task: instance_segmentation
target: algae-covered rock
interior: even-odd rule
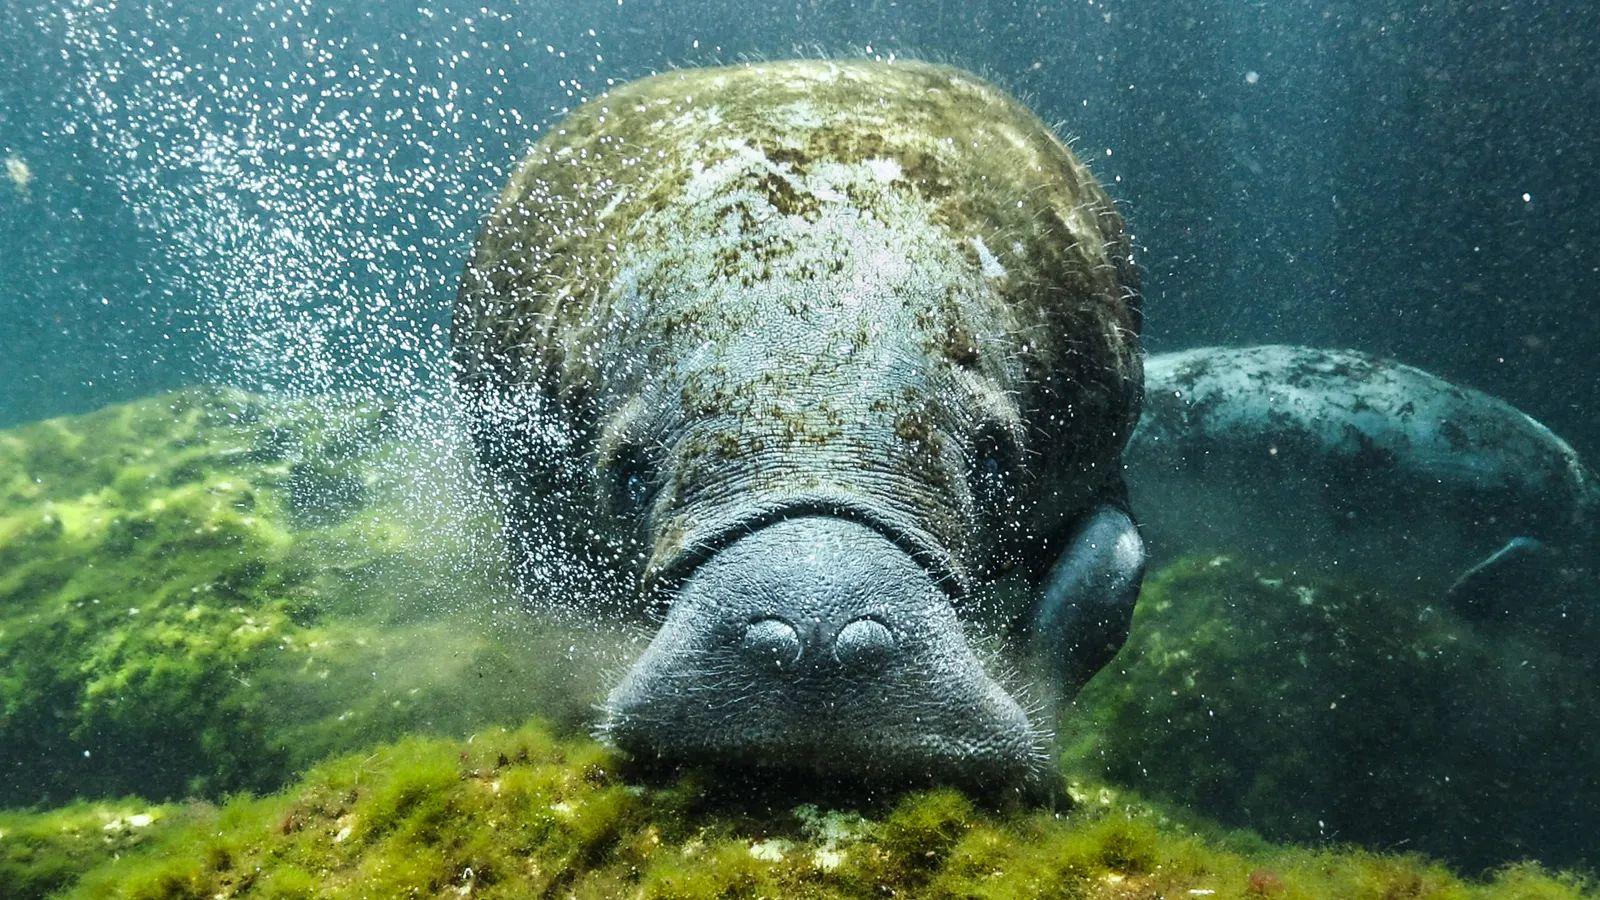
[[[95,866],[137,850],[179,822],[188,821],[186,808],[154,805],[142,800],[126,800],[79,802],[43,813],[0,812],[0,895],[16,898],[41,897],[72,885],[83,873]]]
[[[628,782],[617,758],[589,740],[558,740],[543,728],[481,732],[470,740],[412,739],[320,765],[287,791],[260,799],[238,799],[219,807],[163,807],[148,813],[171,823],[79,879],[70,896],[135,898],[291,896],[656,897],[982,897],[1571,898],[1595,895],[1581,880],[1524,866],[1501,870],[1485,882],[1466,882],[1423,858],[1358,851],[1273,848],[1250,836],[1200,827],[1104,788],[1079,790],[1083,798],[1070,813],[982,810],[954,791],[934,790],[839,810],[761,801],[714,805],[693,779],[645,788]],[[24,823],[35,832],[49,831],[54,813]]]
[[[616,665],[571,635],[509,608],[488,517],[457,506],[455,475],[435,457],[418,459],[394,408],[275,402],[230,391],[193,390],[0,432],[0,806],[74,803],[45,811],[0,813],[0,896],[39,896],[74,885],[83,896],[404,895],[884,896],[1582,896],[1579,883],[1523,865],[1470,885],[1422,859],[1337,849],[1283,849],[1205,824],[1206,815],[1286,840],[1419,850],[1474,867],[1523,858],[1595,865],[1586,817],[1600,805],[1594,725],[1600,722],[1591,622],[1470,625],[1428,603],[1275,577],[1229,560],[1185,560],[1151,576],[1125,652],[1090,685],[1067,722],[1075,810],[986,812],[946,790],[864,802],[847,811],[739,799],[703,776],[649,788],[593,742],[553,736],[585,720],[601,668]],[[1128,799],[1127,787],[1188,806],[1184,814]],[[506,731],[536,713],[559,720],[561,728]],[[275,795],[312,763],[355,750]],[[212,804],[239,790],[271,795]]]
[[[578,664],[565,662],[554,634],[528,632],[525,618],[487,615],[503,594],[496,581],[497,553],[471,553],[471,520],[447,528],[418,508],[451,503],[445,487],[416,483],[427,467],[406,464],[392,409],[268,401],[233,391],[192,390],[0,432],[0,806],[136,793],[154,799],[276,788],[301,767],[326,755],[416,730],[458,734],[485,722],[518,721],[534,709],[570,717],[582,715],[588,699],[560,675]]]
[[[1080,696],[1074,764],[1279,840],[1356,842],[1366,846],[1413,848],[1472,868],[1532,857],[1554,865],[1600,865],[1595,813],[1600,807],[1600,741],[1600,658],[1593,653],[1594,624],[1575,610],[1556,628],[1472,623],[1429,601],[1270,574],[1229,558],[1183,560],[1154,574],[1146,583],[1127,646]]]

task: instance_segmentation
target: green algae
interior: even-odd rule
[[[188,810],[179,806],[161,806],[135,799],[108,801],[78,802],[43,813],[0,812],[0,886],[7,897],[41,897],[70,886],[88,869],[137,850],[184,819]]]
[[[1419,850],[1474,869],[1532,856],[1555,865],[1600,865],[1588,823],[1600,803],[1600,746],[1591,737],[1600,718],[1600,672],[1591,649],[1593,632],[1575,615],[1557,630],[1471,623],[1433,602],[1282,575],[1227,558],[1188,559],[1153,572],[1140,599],[1128,644],[1079,696],[1068,766],[1165,798],[1277,839],[1311,843],[1334,840]]]
[[[499,596],[492,566],[477,574],[440,560],[453,535],[402,509],[408,495],[395,484],[389,410],[379,407],[330,411],[308,404],[273,403],[232,391],[192,390],[0,433],[0,748],[0,806],[136,793],[156,799],[275,788],[308,764],[331,753],[415,731],[459,734],[486,722],[513,721],[536,709],[572,720],[584,715],[587,698],[564,679],[554,633],[532,633],[524,622],[484,614]],[[542,678],[525,683],[536,661]]]
[[[559,739],[544,727],[484,731],[468,739],[410,739],[323,763],[282,793],[215,806],[161,807],[148,813],[164,824],[111,860],[103,850],[66,896],[130,898],[280,896],[862,897],[866,896],[1136,898],[1189,896],[1229,898],[1569,898],[1598,896],[1585,881],[1524,865],[1497,871],[1483,881],[1466,881],[1424,858],[1347,849],[1276,848],[1249,835],[1193,826],[1156,807],[1103,787],[1091,789],[1069,812],[985,809],[946,788],[863,802],[857,809],[822,811],[813,806],[776,804],[763,814],[709,807],[693,778],[649,787],[629,782],[623,762],[588,739]],[[38,813],[26,825],[47,832],[70,813]],[[58,844],[67,853],[79,837]]]
[[[428,506],[400,487],[389,411],[275,403],[235,392],[197,389],[0,433],[0,793],[0,806],[45,805],[98,797],[36,812],[0,812],[0,895],[30,897],[75,887],[81,896],[527,895],[768,896],[1160,896],[1545,897],[1593,896],[1581,881],[1521,863],[1469,883],[1424,858],[1357,851],[1336,842],[1423,851],[1474,870],[1521,858],[1594,866],[1580,823],[1597,806],[1592,724],[1600,720],[1588,630],[1471,624],[1427,603],[1275,577],[1233,560],[1186,560],[1151,574],[1128,645],[1069,713],[1063,760],[1077,804],[1070,813],[983,810],[950,790],[864,801],[850,810],[719,804],[702,776],[646,787],[597,744],[554,736],[586,718],[595,669],[560,631],[528,628],[524,618],[476,614],[502,596],[497,572],[461,569],[462,535],[429,524]],[[1219,827],[1187,809],[1313,849],[1286,848]],[[538,713],[560,720],[560,729],[499,730]]]

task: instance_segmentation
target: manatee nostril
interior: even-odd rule
[[[798,633],[794,627],[781,619],[768,617],[752,621],[747,627],[741,643],[741,650],[749,661],[775,671],[781,671],[791,667],[798,662],[802,652],[802,644]]]
[[[886,664],[895,647],[894,635],[887,626],[873,618],[859,618],[845,625],[839,632],[835,640],[834,655],[841,664],[847,667],[863,670],[875,670]]]

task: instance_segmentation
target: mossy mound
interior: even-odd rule
[[[1336,841],[1419,850],[1472,869],[1530,857],[1555,865],[1600,865],[1596,810],[1600,810],[1600,658],[1593,655],[1593,625],[1575,614],[1558,623],[1470,623],[1436,602],[1271,576],[1233,559],[1186,559],[1152,574],[1141,597],[1129,641],[1112,665],[1097,676],[1078,698],[1080,742],[1069,754],[1074,765],[1282,841]]]
[[[592,741],[556,739],[544,728],[483,732],[471,740],[411,739],[320,765],[291,789],[266,798],[142,811],[152,819],[141,841],[86,873],[67,895],[91,897],[397,897],[401,896],[742,897],[863,896],[1145,898],[1186,896],[1228,898],[1568,898],[1596,896],[1581,880],[1524,866],[1501,870],[1484,882],[1466,882],[1424,859],[1359,851],[1272,848],[1249,836],[1200,828],[1105,788],[1079,787],[1080,801],[1070,813],[983,811],[952,790],[925,791],[851,811],[825,811],[806,805],[728,811],[709,808],[694,778],[655,788],[632,785],[619,774],[619,761]],[[78,850],[99,825],[93,814],[78,809],[7,820],[0,829],[63,830],[59,842],[32,840],[34,864],[45,869]],[[9,832],[0,839],[0,865],[13,865],[9,848],[20,839]]]
[[[933,791],[845,815],[789,806],[741,812],[716,807],[693,779],[663,789],[628,786],[605,751],[538,730],[494,731],[540,714],[569,726],[585,720],[604,660],[582,636],[491,612],[506,595],[489,516],[440,522],[455,500],[450,473],[411,457],[394,409],[273,402],[231,391],[194,390],[0,432],[0,806],[139,795],[146,798],[0,815],[0,896],[40,896],[95,868],[84,893],[290,893],[306,879],[344,893],[640,893],[660,896],[910,893],[982,896],[1012,892],[1083,896],[1230,896],[1576,896],[1576,883],[1520,867],[1470,886],[1419,860],[1333,850],[1282,850],[1086,786],[1072,815],[979,813],[955,794]],[[1087,687],[1070,718],[1066,768],[1087,785],[1120,784],[1285,841],[1416,849],[1474,870],[1518,859],[1595,866],[1600,676],[1588,618],[1470,623],[1428,602],[1281,579],[1229,560],[1184,560],[1151,575],[1125,651]],[[284,794],[209,806],[229,791],[273,792],[328,756],[430,733],[324,766]]]
[[[437,489],[414,483],[418,467],[400,464],[392,410],[385,408],[327,410],[305,403],[271,403],[233,391],[191,390],[0,432],[0,806],[135,794],[157,799],[276,788],[305,766],[330,754],[411,732],[462,733],[486,722],[519,721],[542,703],[547,714],[581,716],[588,700],[561,677],[565,664],[555,635],[526,632],[524,617],[495,617],[497,553],[474,570],[461,529],[442,528],[414,510],[416,495]],[[528,683],[535,660],[542,676]]]
[[[72,885],[84,872],[147,845],[152,837],[168,830],[182,811],[179,807],[153,805],[145,801],[132,799],[113,801],[79,802],[44,813],[0,811],[0,895],[12,898],[43,897]]]

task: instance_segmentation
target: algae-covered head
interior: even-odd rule
[[[1125,636],[1144,556],[1122,498],[1118,459],[1140,404],[1137,282],[1121,218],[1094,178],[1046,126],[999,90],[957,69],[916,63],[804,60],[674,72],[628,84],[577,109],[526,156],[484,227],[462,281],[454,324],[455,364],[483,468],[501,486],[525,591],[535,599],[571,582],[569,562],[583,559],[596,596],[633,596],[665,616],[652,642],[609,696],[603,732],[633,753],[916,779],[1019,786],[1037,775],[1045,733],[973,648],[972,592],[1008,568],[1033,578],[1040,599],[1008,623],[1070,690],[1111,657]]]

